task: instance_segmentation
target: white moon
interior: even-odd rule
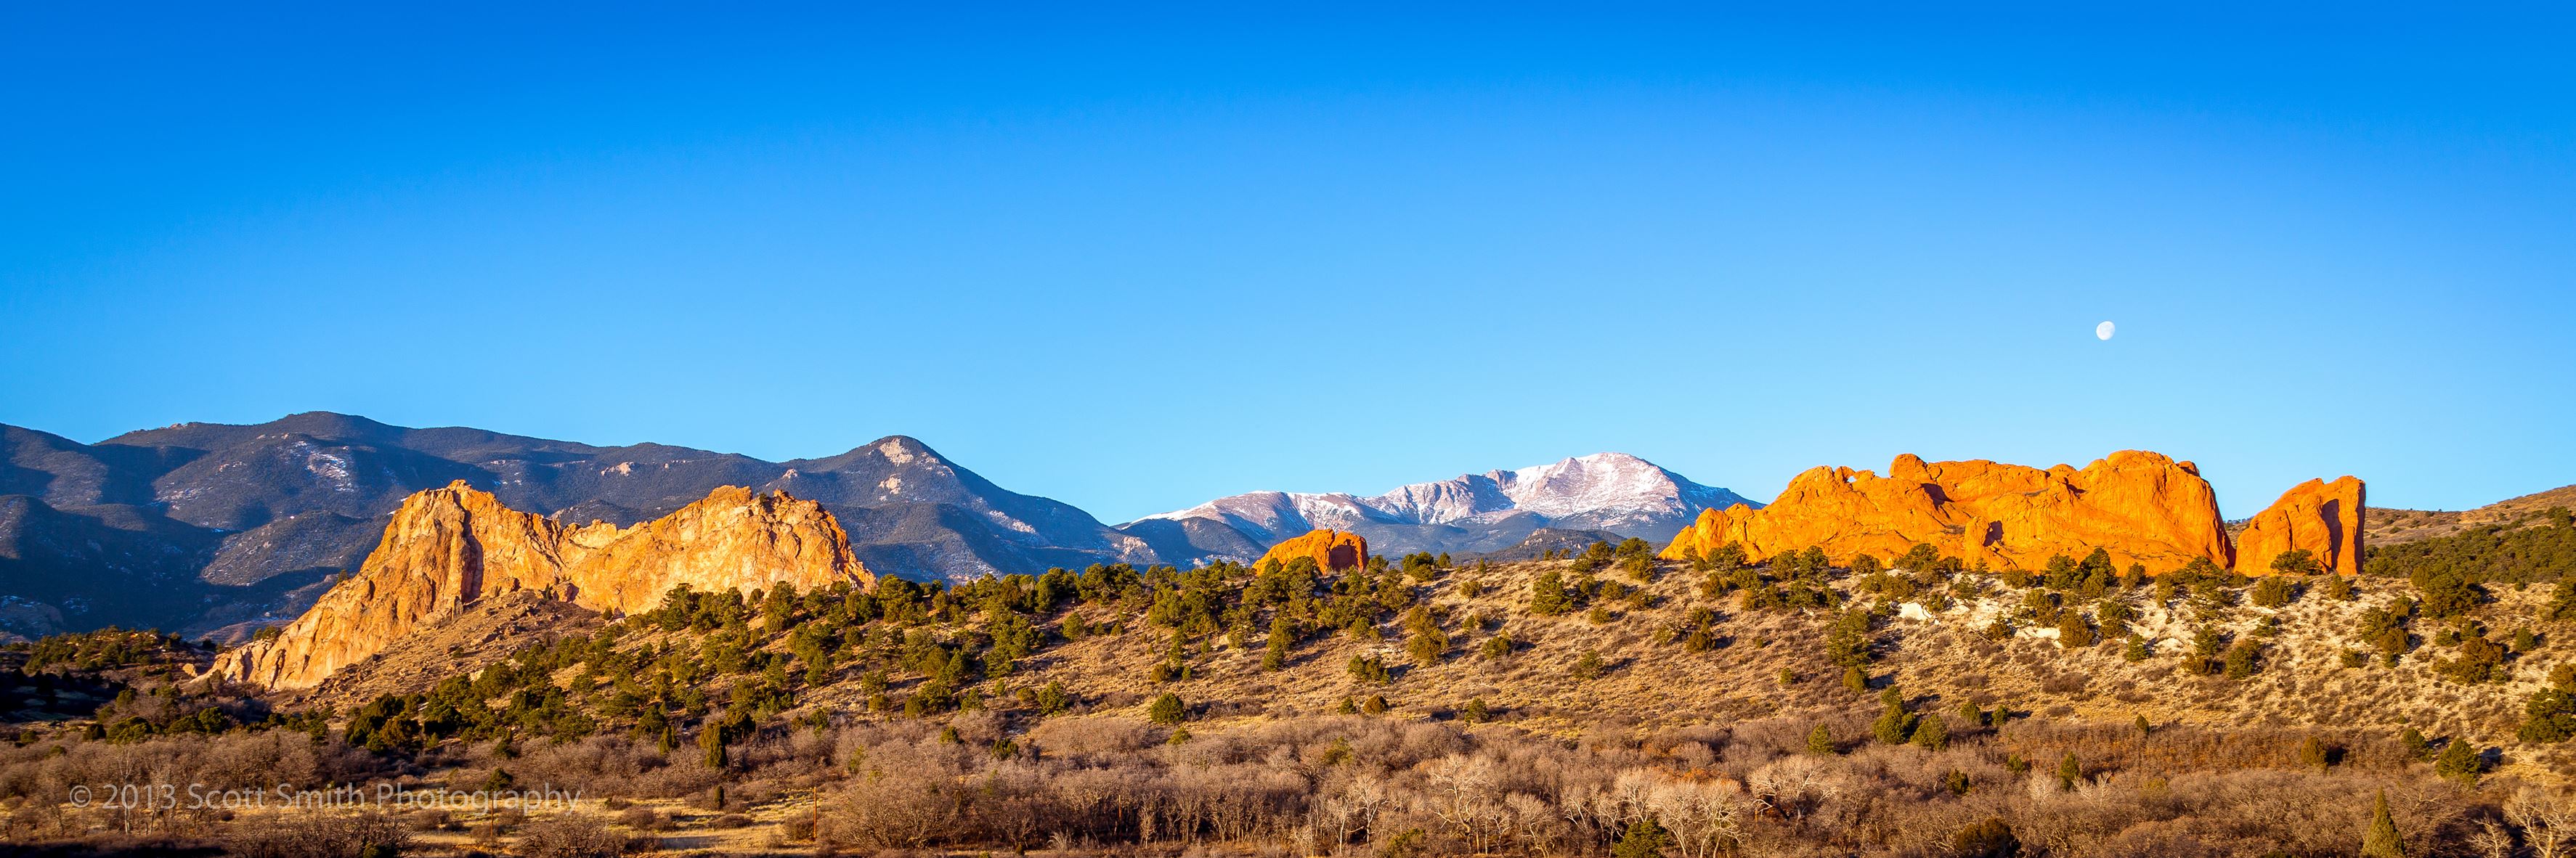
[[[2103,321],[2096,326],[2095,333],[2098,339],[2107,341],[2113,337],[2116,329],[2114,323],[2110,321]]]

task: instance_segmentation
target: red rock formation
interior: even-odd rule
[[[1366,539],[1355,533],[1318,529],[1273,546],[1253,566],[1259,569],[1275,558],[1283,564],[1296,557],[1312,558],[1320,569],[1330,571],[1356,568],[1364,564],[1368,555]]]
[[[2153,572],[2169,571],[2203,558],[2225,569],[2234,559],[2213,492],[2194,465],[2150,452],[2121,450],[2080,470],[2062,464],[2045,470],[1981,460],[1927,463],[1910,454],[1897,457],[1885,478],[1868,471],[1821,467],[1799,474],[1772,504],[1758,511],[1743,505],[1705,512],[1662,553],[1667,558],[1710,552],[1730,542],[1742,545],[1752,561],[1818,545],[1839,564],[1862,552],[1888,560],[1923,542],[1973,565],[1982,560],[1994,568],[2040,569],[2055,553],[2081,558],[2098,546],[2118,565],[2142,564]]]
[[[531,590],[595,610],[628,612],[655,607],[670,588],[683,583],[702,591],[761,588],[785,582],[806,590],[845,581],[867,588],[875,579],[852,554],[844,530],[817,504],[780,494],[756,495],[741,487],[725,487],[661,519],[622,529],[602,522],[578,527],[507,508],[491,495],[459,483],[407,497],[358,574],[339,583],[273,640],[257,642],[219,656],[212,673],[227,679],[282,689],[311,687],[340,668],[370,656],[413,628],[454,615],[482,598]]]
[[[2362,551],[2365,484],[2359,479],[2346,475],[2331,483],[2314,478],[2291,489],[2265,510],[2253,517],[2237,538],[2236,572],[2249,575],[2272,574],[2271,564],[2282,553],[2297,549],[2308,550],[2321,569],[2340,574],[2359,574]]]

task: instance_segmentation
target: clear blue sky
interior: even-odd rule
[[[1880,468],[1897,452],[2049,464],[2140,446],[2199,461],[2236,517],[2307,476],[2363,475],[2377,505],[2460,508],[2575,481],[2576,31],[2564,13],[2147,7],[2091,18],[2042,7],[1968,15],[1850,6],[1807,18],[1633,7],[1572,17],[1476,5],[1406,12],[1301,4],[1277,14],[907,4],[903,13],[816,8],[430,6],[404,12],[17,3],[0,18],[0,419],[88,440],[181,420],[253,422],[313,408],[603,443],[658,441],[777,458],[829,455],[890,432],[914,435],[1008,487],[1074,502],[1111,522],[1255,488],[1360,491],[1603,450],[1623,450],[1760,498],[1817,463]]]

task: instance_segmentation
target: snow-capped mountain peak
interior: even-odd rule
[[[1318,527],[1360,531],[1384,551],[1403,550],[1418,542],[1427,547],[1452,541],[1412,532],[1426,528],[1442,532],[1526,531],[1545,526],[1597,529],[1657,539],[1670,538],[1705,508],[1750,502],[1725,489],[1700,485],[1643,459],[1623,453],[1603,452],[1536,466],[1463,475],[1448,480],[1411,484],[1374,496],[1333,493],[1256,492],[1221,498],[1189,508],[1146,517],[1122,527],[1122,531],[1155,521],[1222,523],[1250,543],[1266,546]]]

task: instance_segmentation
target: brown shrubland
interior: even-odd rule
[[[820,841],[842,849],[1037,848],[1068,844],[1281,849],[1300,854],[1370,854],[1405,836],[1432,854],[1600,854],[1635,820],[1651,816],[1674,836],[1673,854],[1942,854],[1955,832],[1986,819],[2002,819],[2028,848],[2047,854],[2351,855],[2375,793],[2388,792],[2411,845],[2463,849],[2490,819],[2512,832],[2557,831],[2524,799],[2500,782],[2479,790],[2433,777],[2429,766],[2380,741],[2339,736],[2347,750],[2325,771],[2300,763],[2297,750],[2310,734],[2293,731],[2226,732],[2182,725],[2140,735],[2133,726],[2017,721],[2000,730],[1964,730],[1946,750],[1871,744],[1823,758],[1805,751],[1813,721],[1762,719],[1732,725],[1563,739],[1500,729],[1331,716],[1207,731],[1177,748],[1137,741],[1135,723],[1097,717],[1065,720],[1048,732],[1132,738],[997,762],[907,730],[854,729],[842,737],[859,758],[822,797]],[[2016,776],[2010,758],[2055,759],[2069,750],[2091,760],[2071,790],[2040,769]],[[1858,736],[1864,715],[1831,721]]]
[[[472,790],[507,771],[516,786],[583,790],[586,814],[410,816],[423,838],[471,828],[478,848],[570,856],[651,845],[647,837],[844,854],[1054,853],[1143,855],[1601,855],[1651,821],[1667,856],[1964,855],[2010,839],[2026,855],[2354,855],[2383,793],[2408,855],[2576,855],[2576,805],[2561,790],[2572,763],[2562,744],[2515,741],[2523,705],[2576,650],[2553,628],[2484,681],[2465,684],[2435,669],[2458,645],[2426,641],[2390,662],[2352,632],[2407,593],[2401,582],[2368,579],[2351,602],[2309,595],[2276,606],[2188,588],[2161,597],[2149,586],[2039,600],[2105,623],[2101,643],[2060,647],[2061,624],[2027,616],[2032,594],[1971,577],[1940,583],[1954,609],[1874,605],[1857,589],[1833,605],[1756,609],[1672,565],[1629,576],[1588,610],[1536,615],[1523,604],[1547,563],[1521,563],[1411,580],[1378,634],[1319,624],[1270,669],[1256,621],[1238,646],[1219,628],[1179,644],[1130,598],[1027,615],[1054,636],[1003,674],[959,673],[951,703],[913,715],[867,705],[870,694],[914,695],[930,677],[884,659],[906,635],[980,652],[986,612],[847,634],[850,661],[794,673],[795,701],[764,713],[711,757],[695,745],[746,673],[723,677],[668,753],[657,731],[603,718],[596,729],[547,737],[523,720],[506,747],[487,734],[406,751],[366,750],[295,728],[94,742],[69,729],[0,744],[0,794],[10,843],[103,837],[229,840],[241,851],[295,834],[313,843],[341,835],[224,814],[64,807],[72,784],[194,782],[255,787],[389,781]],[[2504,630],[2540,613],[2548,593],[2497,590],[2476,614]],[[626,646],[697,652],[699,632],[638,627]],[[2454,742],[2485,770],[2444,778],[2433,760]],[[1403,646],[1441,623],[1451,646],[1429,658]],[[1898,743],[1936,715],[1940,738]],[[2146,658],[2129,658],[2128,631],[2153,644]],[[1868,611],[1860,641],[1843,624]],[[783,654],[784,637],[751,641]]]

